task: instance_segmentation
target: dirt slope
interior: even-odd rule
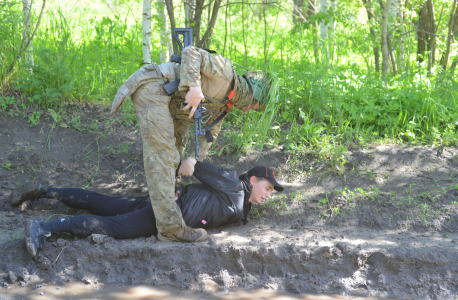
[[[57,127],[51,131],[52,119],[45,114],[38,125],[29,127],[28,119],[3,115],[0,119],[0,279],[3,286],[34,284],[38,286],[44,282],[113,282],[171,284],[190,289],[204,290],[212,288],[261,287],[299,292],[327,292],[349,294],[402,297],[420,299],[458,299],[458,148],[433,149],[429,147],[385,146],[352,149],[343,175],[335,175],[330,171],[329,164],[305,157],[295,161],[279,149],[266,149],[258,162],[256,154],[238,157],[215,154],[225,145],[223,139],[208,160],[217,165],[242,171],[259,164],[271,165],[286,190],[252,211],[251,222],[244,226],[230,226],[210,230],[208,240],[198,244],[159,243],[155,237],[121,240],[98,236],[82,239],[64,235],[52,236],[35,260],[30,259],[23,246],[23,227],[27,218],[53,220],[65,215],[74,215],[88,212],[66,208],[55,200],[42,199],[33,203],[27,202],[20,207],[10,207],[7,197],[18,183],[35,179],[46,185],[65,187],[82,187],[113,195],[137,195],[146,193],[139,134],[135,128],[121,125],[117,120],[105,121],[106,109],[86,105],[78,114],[83,117],[75,122],[76,115],[66,116],[62,121],[70,128]],[[183,181],[196,180],[185,177]]]

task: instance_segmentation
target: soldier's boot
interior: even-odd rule
[[[31,181],[33,182],[24,183],[16,188],[10,195],[9,201],[12,206],[19,205],[25,201],[30,200],[35,200],[41,198],[45,196],[48,188],[35,181]]]
[[[25,230],[25,242],[26,250],[33,259],[37,254],[38,249],[43,247],[45,241],[45,237],[51,236],[51,233],[43,230],[40,225],[40,222],[35,220],[27,220]]]
[[[200,242],[206,239],[207,233],[204,229],[200,228],[195,229],[190,227],[186,225],[183,220],[181,225],[175,225],[166,227],[164,232],[158,233],[158,239],[161,241],[166,241],[187,242]]]

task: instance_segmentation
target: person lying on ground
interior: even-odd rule
[[[128,78],[118,91],[112,103],[111,115],[115,114],[130,96],[135,108],[142,139],[145,175],[152,205],[156,215],[156,227],[159,232],[158,239],[164,241],[196,242],[205,239],[206,233],[204,229],[194,229],[192,236],[187,234],[190,229],[184,221],[180,210],[176,205],[174,199],[174,191],[176,180],[173,174],[184,155],[188,138],[189,126],[194,123],[192,117],[196,109],[204,98],[204,94],[214,100],[205,102],[205,108],[209,111],[223,113],[229,111],[232,105],[246,112],[252,109],[263,110],[252,131],[254,139],[265,139],[268,128],[278,108],[277,97],[278,89],[276,75],[269,73],[249,73],[237,76],[230,60],[218,54],[214,55],[201,48],[190,46],[183,49],[181,64],[171,62],[159,65],[154,63],[143,66]],[[214,125],[209,132],[215,140],[221,128],[222,121],[215,122],[220,114],[216,113],[203,121]],[[198,160],[204,159],[211,144],[201,135],[199,142],[202,154]],[[170,95],[163,86],[180,78],[178,90]],[[186,241],[185,236],[195,239]]]
[[[25,245],[28,252],[32,257],[36,256],[38,249],[42,248],[45,238],[55,233],[69,233],[77,236],[86,237],[95,234],[103,234],[118,239],[127,239],[157,235],[155,215],[148,195],[141,197],[113,197],[78,188],[64,188],[46,187],[36,182],[23,185],[14,190],[10,197],[10,205],[18,205],[27,200],[34,200],[42,198],[55,199],[72,208],[88,210],[95,215],[81,215],[64,218],[48,222],[42,222],[35,220],[27,220],[25,230]],[[194,158],[190,157],[182,161],[177,171],[176,175],[195,176],[202,184],[191,184],[175,189],[175,201],[182,213],[185,222],[192,228],[210,228],[238,222],[246,223],[248,214],[252,203],[261,204],[269,198],[274,190],[282,192],[283,188],[276,180],[274,172],[266,166],[257,166],[238,177],[235,170],[227,170],[216,167],[208,163],[197,162]],[[185,233],[191,236],[194,231],[190,230]],[[194,240],[185,236],[183,240]]]

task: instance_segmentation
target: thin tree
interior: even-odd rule
[[[143,53],[143,64],[150,64],[151,62],[152,43],[151,40],[151,0],[143,0],[142,26],[143,32],[143,41],[142,45]]]
[[[26,41],[23,40],[21,46],[18,56],[16,58],[11,64],[4,75],[3,74],[2,79],[7,77],[9,73],[13,70],[14,66],[20,59],[23,55],[25,50],[31,44],[40,24],[41,20],[44,10],[46,2],[46,0],[43,0],[43,2],[39,17],[33,33],[30,38]]]
[[[22,37],[23,35],[23,41],[28,41],[31,37],[30,27],[31,11],[31,4],[32,6],[31,0],[23,0],[23,21],[24,27]],[[33,50],[33,43],[32,40],[26,48],[26,65],[30,72],[32,72],[32,68],[30,68],[34,65]]]
[[[424,61],[425,53],[426,49],[428,51],[427,55],[427,69],[429,74],[435,61],[436,37],[437,28],[436,24],[434,6],[432,0],[426,0],[422,6],[419,13],[418,27],[417,32],[418,39],[417,52],[417,61],[420,63]]]
[[[210,10],[209,9],[208,18],[208,24],[205,32],[201,40],[196,43],[197,47],[205,48],[209,47],[212,36],[213,36],[214,28],[215,27],[219,9],[220,9],[221,4],[222,0],[214,0],[213,6],[210,14]]]
[[[334,60],[336,56],[336,21],[334,17],[335,14],[337,10],[337,0],[330,0],[330,5],[332,13],[333,16],[328,25],[329,29],[328,35],[331,47],[332,47],[331,54],[331,60]]]
[[[304,10],[304,0],[294,0],[293,8],[292,13],[292,17],[293,23],[299,22],[303,22],[306,21],[302,18],[297,16],[298,14],[301,16],[305,15]]]
[[[383,9],[382,14],[381,34],[382,36],[382,78],[387,86],[387,76],[389,64],[389,58],[388,43],[387,39],[388,35],[388,16],[389,10],[391,3],[392,0],[387,0]]]
[[[188,1],[184,1],[185,20],[185,26],[187,27],[191,27],[192,25],[192,21],[194,17],[194,14],[196,6],[196,0],[186,0]]]
[[[431,71],[431,69],[435,62],[436,37],[436,30],[437,32],[436,24],[434,6],[432,0],[427,0],[426,2],[428,15],[428,19],[430,23],[429,28],[430,26],[430,32],[434,34],[430,35],[429,36],[428,51],[429,49],[428,57],[428,65],[427,69],[429,74]]]
[[[324,51],[327,58],[329,59],[329,49],[327,44],[328,36],[328,27],[327,20],[323,19],[320,22],[320,34],[321,46]],[[328,0],[320,0],[320,12],[325,15],[328,11],[329,4]]]
[[[225,19],[225,34],[223,50],[223,57],[225,54],[226,47],[227,41],[228,27],[227,23],[228,13],[229,4],[229,0],[227,0],[226,4]]]
[[[400,46],[399,57],[399,67],[401,73],[405,70],[405,44],[406,40],[405,29],[405,23],[404,25],[405,16],[403,8],[403,2],[404,1],[400,0],[398,9],[400,20],[401,40]]]
[[[380,73],[380,61],[379,44],[377,41],[377,36],[374,28],[371,22],[375,19],[374,15],[372,11],[372,3],[368,0],[362,0],[367,12],[369,25],[369,30],[371,38],[373,42],[374,61],[376,74]]]
[[[390,32],[394,32],[394,24],[392,24],[396,21],[397,17],[397,13],[399,4],[399,0],[392,0],[390,4],[388,9],[387,28],[387,45],[389,50],[389,54],[391,62],[393,73],[395,75],[397,75],[397,65],[391,41],[391,37]],[[383,4],[381,1],[381,6],[383,10]]]
[[[189,1],[185,3],[185,9],[192,10],[185,13],[188,17],[192,15],[194,17],[188,22],[193,30],[193,37],[194,45],[201,48],[208,48],[213,35],[214,29],[218,15],[222,0],[210,0],[206,5],[205,0],[195,0],[195,4],[193,7],[193,3]],[[175,13],[173,7],[173,0],[165,0],[166,4],[171,27],[175,29]],[[203,35],[201,35],[202,15],[205,9],[207,9],[207,26]],[[174,53],[177,53],[177,48],[175,40],[173,44]]]
[[[449,23],[448,32],[446,44],[446,48],[441,58],[440,64],[444,70],[446,69],[449,58],[450,50],[453,39],[455,38],[458,31],[458,7],[457,0],[454,0],[453,2]],[[451,70],[452,69],[454,69],[456,65],[456,59],[455,59],[452,64]]]
[[[176,28],[176,24],[174,16],[174,11],[173,0],[165,0],[165,2],[169,19],[171,28]],[[176,42],[172,37],[170,34],[170,36],[173,42],[173,51],[176,55],[178,52],[178,46]]]
[[[169,58],[171,49],[171,33],[167,17],[165,0],[158,0],[157,5],[157,14],[159,25],[161,30],[160,35],[160,62],[163,63],[167,62]]]
[[[242,7],[241,11],[242,15],[241,20],[242,18],[242,35],[245,53],[245,63],[247,63],[247,43],[245,33],[245,24],[244,19],[245,21],[244,12],[244,0],[242,0]]]

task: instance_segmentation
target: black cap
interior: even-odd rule
[[[276,180],[276,178],[274,172],[269,168],[265,166],[256,166],[247,172],[247,177],[249,178],[252,176],[261,177],[266,178],[269,182],[273,184],[275,190],[280,192],[284,190],[284,189]]]

